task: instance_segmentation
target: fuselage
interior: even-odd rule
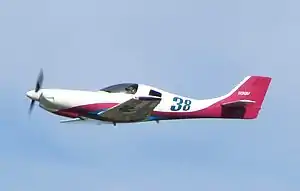
[[[109,109],[121,103],[128,101],[134,97],[143,96],[156,96],[161,97],[161,102],[156,106],[151,115],[146,118],[145,121],[157,120],[178,119],[208,117],[218,116],[219,110],[205,109],[218,101],[218,99],[198,100],[185,97],[174,94],[146,85],[136,83],[137,87],[134,92],[130,92],[126,91],[121,87],[96,91],[71,90],[59,89],[41,89],[37,94],[33,90],[27,93],[27,96],[38,101],[40,107],[48,111],[57,115],[74,118],[80,117],[84,117],[92,119],[101,120],[98,116],[99,113]]]
[[[227,94],[219,97],[208,99],[199,100],[190,98],[167,92],[157,88],[143,84],[129,83],[117,84],[95,91],[72,90],[56,89],[40,89],[41,83],[37,83],[36,89],[31,91],[27,92],[27,96],[33,100],[31,106],[35,101],[39,101],[39,106],[52,113],[62,116],[73,118],[84,118],[116,123],[120,121],[123,122],[153,121],[179,119],[202,118],[252,119],[255,119],[258,115],[268,88],[271,81],[271,77],[257,76],[247,76]],[[138,104],[141,102],[148,104],[144,107]],[[138,103],[131,100],[141,100]],[[152,100],[149,105],[148,99]],[[147,107],[152,109],[147,111]],[[154,102],[156,104],[151,106]]]

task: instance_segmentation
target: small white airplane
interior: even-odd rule
[[[67,89],[41,89],[43,81],[43,70],[41,69],[36,85],[35,89],[27,92],[26,95],[32,100],[29,109],[29,114],[32,111],[35,101],[39,101],[39,106],[47,111],[61,116],[68,117],[67,121],[63,119],[60,123],[92,120],[96,120],[101,123],[111,124],[141,122],[166,120],[183,119],[208,118],[237,119],[253,119],[257,118],[271,81],[271,77],[257,76],[247,76],[233,89],[227,95],[209,99],[198,100],[170,93],[148,85],[133,83],[125,83],[113,85],[96,91],[66,90]]]

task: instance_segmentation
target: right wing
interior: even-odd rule
[[[109,124],[113,124],[112,122],[108,122],[102,121],[91,119],[80,117],[76,118],[69,119],[61,120],[60,119],[60,123],[67,123],[74,124],[87,123],[99,125]]]
[[[156,97],[136,97],[138,98],[133,98],[125,102],[119,104],[105,111],[99,113],[98,115],[100,119],[114,122],[132,122],[143,121],[146,117],[150,115],[155,107],[160,103],[161,99],[162,98]]]
[[[60,120],[60,123],[68,123],[81,122],[86,120],[82,118],[77,117],[79,118],[74,118],[70,119]]]

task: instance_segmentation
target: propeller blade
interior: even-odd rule
[[[38,76],[37,82],[36,83],[35,92],[38,92],[42,86],[44,78],[43,71],[41,68],[39,75]]]
[[[35,92],[38,92],[41,88],[43,83],[44,77],[43,71],[41,68],[37,79],[35,88]],[[35,101],[36,100],[32,100],[30,104],[29,111],[28,110],[29,115],[30,115],[34,107]]]
[[[31,114],[32,111],[34,106],[35,101],[33,99],[30,104],[29,110],[29,114]]]

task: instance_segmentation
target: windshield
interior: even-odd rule
[[[99,90],[102,91],[103,91],[111,93],[121,93],[134,94],[136,93],[138,88],[138,84],[128,83],[121,83],[123,84],[119,84],[113,85]]]

